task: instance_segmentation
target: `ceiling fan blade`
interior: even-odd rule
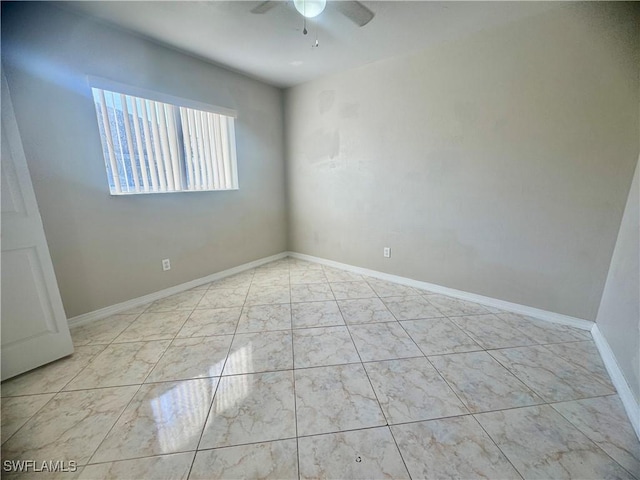
[[[332,6],[356,24],[361,27],[369,23],[374,18],[375,14],[368,8],[358,1],[336,1],[332,2]]]
[[[273,8],[278,5],[279,2],[274,0],[268,0],[262,2],[255,7],[251,10],[251,13],[256,14],[261,14],[265,13]]]

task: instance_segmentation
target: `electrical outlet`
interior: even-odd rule
[[[383,256],[386,258],[390,258],[391,254],[391,250],[390,247],[384,247],[383,252]]]
[[[162,267],[163,271],[167,271],[171,269],[170,260],[171,259],[163,259],[162,262]]]

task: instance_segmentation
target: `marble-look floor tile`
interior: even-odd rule
[[[315,270],[293,271],[290,274],[290,283],[293,284],[321,283],[325,283],[328,281],[325,275],[323,270],[319,269]]]
[[[232,288],[223,288],[209,289],[201,299],[196,308],[201,309],[221,308],[242,307],[245,302],[249,288],[248,286],[239,286]]]
[[[321,478],[332,479],[342,478],[347,479],[410,479],[409,475],[388,427],[381,427],[361,430],[305,437],[299,438],[300,478],[305,479],[317,479]]]
[[[230,375],[292,369],[293,365],[292,336],[290,331],[279,331],[277,332],[269,332],[242,334],[235,335],[223,373],[225,375]]]
[[[477,414],[476,418],[524,478],[585,479],[620,478],[632,478],[628,473],[577,429],[550,406],[544,405]]]
[[[375,391],[376,395],[389,424],[417,421],[466,414],[467,410],[444,380],[426,358],[413,358],[369,363],[364,365]]]
[[[425,355],[434,355],[465,352],[481,350],[480,346],[463,331],[446,318],[433,318],[435,319],[411,320],[400,322],[402,326],[419,347]]]
[[[328,283],[320,283],[316,284],[303,284],[291,285],[291,302],[307,302],[330,301],[334,301],[335,299],[330,287]]]
[[[341,282],[362,281],[363,279],[362,275],[347,271],[330,267],[323,267],[324,271],[326,277],[329,282]]]
[[[391,426],[391,430],[412,477],[416,479],[429,478],[452,478],[521,479],[517,472],[471,415]]]
[[[430,304],[421,296],[405,296],[401,297],[388,297],[381,299],[397,320],[403,320],[422,319],[442,317],[442,315],[435,307]]]
[[[411,287],[390,282],[373,278],[368,278],[367,282],[379,297],[392,297],[411,296],[418,295],[420,291]]]
[[[323,302],[311,302],[295,303],[291,305],[292,311],[292,318],[293,328],[323,327],[330,326],[344,325],[345,323],[337,303],[334,301],[325,301]]]
[[[290,274],[288,270],[275,270],[257,271],[253,278],[252,283],[252,287],[272,286],[276,285],[283,286],[289,286],[290,282]]]
[[[2,472],[2,476],[3,480],[77,480],[84,467],[76,464],[75,471],[71,471],[71,461],[66,461],[63,465],[65,470],[55,472],[51,472],[35,470],[16,472],[16,468],[21,468],[14,464],[9,466],[7,470]],[[44,464],[40,462],[47,462],[47,460],[43,461],[38,461],[39,466],[40,465]]]
[[[284,304],[285,303],[290,303],[291,299],[289,285],[275,285],[271,284],[263,286],[252,285],[247,296],[246,305]]]
[[[122,312],[120,312],[120,314],[127,315],[138,315],[144,312],[150,305],[150,303],[146,303],[146,304],[134,306]]]
[[[178,338],[173,341],[146,379],[145,383],[193,379],[220,376],[233,338],[232,335],[219,336],[186,338]]]
[[[484,306],[471,302],[458,299],[444,295],[431,293],[424,296],[425,298],[443,314],[447,316],[457,316],[472,315],[487,314],[488,310]]]
[[[99,463],[195,450],[197,446],[219,379],[212,378],[143,385],[134,397],[91,459],[91,463]]]
[[[629,472],[636,475],[640,474],[640,443],[629,421],[620,398],[616,395],[606,396],[554,404],[551,406],[561,414]]]
[[[583,368],[597,380],[613,389],[614,388],[605,366],[594,342],[592,341],[585,341],[557,344],[545,345],[545,348],[567,361]]]
[[[304,260],[300,259],[291,258],[289,262],[290,271],[301,270],[312,270],[323,269],[322,265],[318,263]]]
[[[50,400],[54,397],[55,394],[40,394],[21,397],[10,397],[2,399],[1,406],[1,442],[4,443]]]
[[[253,374],[222,377],[203,433],[199,448],[204,449],[291,438],[296,437],[293,371]]]
[[[355,281],[353,282],[338,282],[330,283],[331,290],[337,300],[371,298],[375,298],[376,294],[365,281]]]
[[[3,382],[1,386],[1,393],[2,397],[29,395],[43,393],[55,393],[61,390],[101,352],[107,347],[103,345],[94,345],[76,347],[73,354],[56,361],[10,379]]]
[[[251,283],[253,279],[254,275],[253,271],[247,271],[215,281],[209,284],[208,287],[209,290],[242,288],[247,290]]]
[[[272,264],[263,265],[253,269],[254,275],[253,279],[255,280],[258,277],[271,275],[275,276],[280,275],[289,275],[292,270],[292,265],[289,263],[282,263],[278,265]]]
[[[400,325],[397,321],[381,323],[350,325],[349,329],[357,349],[361,357],[363,362],[381,360],[414,357],[423,355],[412,339]]]
[[[395,318],[379,298],[362,299],[340,300],[338,305],[347,324],[375,323],[384,322],[393,322],[397,320]]]
[[[111,344],[102,352],[75,378],[66,386],[64,390],[75,390],[113,386],[138,384],[142,383],[169,345],[171,341],[156,341],[152,342],[141,342],[117,344]]]
[[[466,405],[472,413],[532,405],[545,402],[485,351],[429,357],[429,359],[440,373]]]
[[[546,401],[555,402],[566,400],[573,400],[588,397],[607,395],[615,393],[610,387],[601,383],[581,368],[569,363],[542,346],[533,346],[490,351],[489,353]]]
[[[174,311],[176,312],[146,313],[142,314],[114,340],[114,343],[160,340],[170,340],[174,338],[183,326],[189,316],[190,311]]]
[[[277,330],[290,330],[292,327],[291,312],[291,308],[290,304],[272,304],[270,305],[261,305],[245,306],[242,312],[237,328],[237,333],[257,332]]]
[[[129,315],[117,314],[119,315],[113,315],[107,318],[71,328],[70,331],[74,346],[109,344],[133,322],[138,318],[139,314]]]
[[[208,309],[197,309],[193,311],[177,335],[177,337],[191,337],[234,334],[242,311],[241,307],[230,307],[232,308]]]
[[[358,364],[345,365],[295,370],[295,376],[298,435],[308,435],[384,425],[386,422],[370,384],[363,366]]]
[[[529,338],[539,344],[570,342],[584,340],[591,340],[591,336],[588,331],[568,326],[540,320],[528,316],[511,313],[499,313],[498,317],[513,324]]]
[[[195,452],[187,452],[134,459],[90,465],[84,467],[79,477],[79,480],[139,479],[168,480],[187,480]]]
[[[167,312],[181,310],[193,310],[198,304],[204,295],[206,291],[198,290],[189,290],[187,291],[172,295],[162,299],[152,302],[146,311],[147,312]]]
[[[46,459],[65,460],[74,460],[80,465],[87,463],[91,455],[116,421],[137,390],[137,385],[127,387],[105,388],[84,391],[59,393],[50,401],[2,446],[2,460]]]
[[[227,479],[237,479],[244,478],[248,479],[293,480],[298,479],[297,451],[297,444],[295,439],[284,440],[220,448],[209,450],[199,451],[196,456],[189,479],[194,480]]]
[[[330,477],[335,478],[406,478],[407,472],[399,465],[396,439],[413,478],[465,477],[519,478],[515,470],[475,419],[487,414],[528,410],[530,397],[549,403],[567,422],[530,420],[530,430],[520,422],[501,419],[498,424],[512,428],[512,436],[522,439],[525,477],[626,477],[640,470],[640,446],[588,332],[554,324],[297,259],[285,258],[71,330],[76,348],[74,355],[2,383],[2,458],[6,459],[31,457],[81,461],[77,473],[2,473],[9,479],[140,478],[286,478]],[[366,334],[372,359],[400,349],[394,334],[399,326],[422,351],[416,356],[361,362],[351,331],[365,332],[367,326],[391,325]],[[181,326],[151,318],[175,318],[174,314],[191,314]],[[367,294],[368,298],[335,299],[330,282],[340,296]],[[399,428],[418,431],[408,441],[396,432]],[[208,418],[210,445],[199,443]],[[583,437],[572,437],[563,431],[568,424]],[[551,447],[541,455],[538,443]],[[165,340],[138,341],[161,335]],[[208,382],[207,390],[193,387]],[[363,283],[371,290],[357,291]],[[383,302],[392,307],[400,323]]]
[[[281,273],[289,273],[291,266],[289,262],[283,262],[279,264],[273,263],[262,265],[253,269],[254,275],[254,280],[256,276],[265,275],[272,273],[274,274]]]
[[[345,326],[337,326],[335,327],[322,327],[303,329],[296,329],[293,333],[294,359],[294,364],[295,368],[300,368],[342,364],[360,362],[360,358],[353,343],[349,332]]]
[[[278,259],[259,266],[252,270],[259,271],[278,269],[284,269],[288,270],[291,264],[295,263],[295,259],[291,257],[285,257]]]
[[[450,317],[453,322],[485,349],[493,349],[532,345],[536,343],[521,331],[515,327],[515,323],[501,319],[495,315],[491,314],[484,315],[474,315]]]
[[[505,310],[498,308],[486,305],[484,305],[484,307],[488,312],[492,314],[507,313]]]

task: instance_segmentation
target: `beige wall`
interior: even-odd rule
[[[636,398],[636,402],[640,404],[640,258],[639,254],[640,242],[640,162],[636,167],[635,174],[624,213],[596,321],[599,328],[614,353],[627,382]]]
[[[289,249],[592,320],[596,316],[638,152],[638,18],[629,5],[577,4],[412,55],[377,63],[288,90],[285,97],[288,168],[284,166],[282,96],[278,89],[46,5],[2,4],[2,55],[67,315],[74,316]],[[240,113],[237,125],[240,191],[111,198],[108,193],[94,111],[84,75],[91,74],[184,97],[235,108]],[[172,258],[172,271],[161,272],[160,259]],[[383,246],[392,246],[392,259],[382,259]]]
[[[290,237],[291,250],[591,320],[595,319],[638,153],[639,49],[639,17],[629,4],[599,4],[579,3],[411,55],[380,62],[298,86],[285,92],[285,109]],[[392,247],[392,259],[383,259],[384,246]]]
[[[69,318],[286,250],[286,222],[284,172],[282,94],[281,90],[74,15],[45,4],[4,4],[2,14],[2,61],[6,71],[29,166],[66,312]],[[90,74],[178,96],[238,109],[236,130],[240,191],[212,192],[116,197],[109,196],[94,109],[85,76]],[[172,270],[162,273],[162,258],[171,258]]]

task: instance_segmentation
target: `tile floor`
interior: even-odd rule
[[[75,473],[4,475],[8,478],[279,478],[582,478],[640,478],[640,447],[588,332],[540,321],[320,265],[288,258],[71,330],[76,348],[75,355],[2,383],[2,459],[75,461],[80,466]]]

